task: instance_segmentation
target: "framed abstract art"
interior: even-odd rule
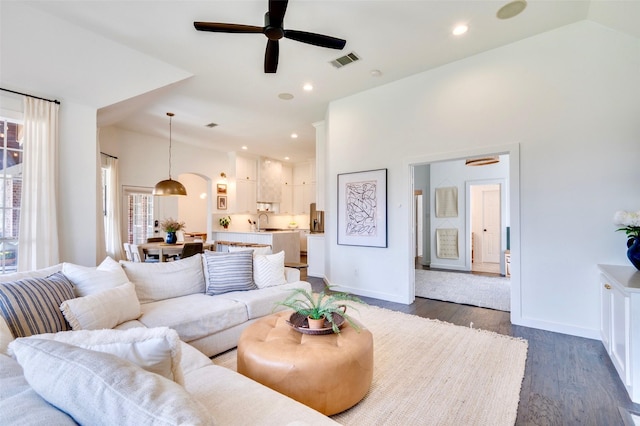
[[[376,247],[387,247],[387,168],[368,171],[338,174],[338,244],[345,245]]]

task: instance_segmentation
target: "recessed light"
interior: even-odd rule
[[[373,77],[379,77],[383,74],[382,73],[381,71],[377,69],[374,69],[370,71],[370,75]]]
[[[462,24],[455,27],[452,32],[456,36],[464,34],[468,31],[468,26],[464,24]]]
[[[286,157],[285,155],[284,160],[288,160],[291,158],[287,156]]]
[[[296,133],[292,133],[291,136],[292,139],[294,139],[298,138],[298,134]]]
[[[499,9],[496,15],[499,19],[509,19],[514,17],[521,13],[527,6],[527,2],[524,0],[515,0],[506,4]]]
[[[281,99],[284,100],[290,100],[294,98],[294,95],[293,95],[289,93],[281,93],[277,96]]]
[[[246,150],[249,148],[246,146],[242,146],[241,148],[242,150]]]
[[[312,91],[313,89],[313,85],[310,83],[306,83],[305,85],[304,83],[303,90],[306,91]]]

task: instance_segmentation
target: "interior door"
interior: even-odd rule
[[[500,190],[498,186],[498,189],[484,190],[482,192],[482,258],[484,263],[500,263],[500,229],[501,224],[500,205]]]

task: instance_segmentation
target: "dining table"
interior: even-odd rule
[[[139,245],[147,255],[151,255],[158,256],[160,262],[165,262],[170,258],[172,259],[181,254],[185,242],[181,242],[173,244],[169,244],[165,242],[152,242],[150,243],[144,243]],[[203,243],[203,250],[208,250],[212,248],[212,244],[208,243]]]

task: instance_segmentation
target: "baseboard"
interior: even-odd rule
[[[591,329],[582,327],[572,326],[564,324],[554,323],[528,318],[516,318],[512,316],[511,321],[513,325],[523,326],[552,332],[597,340],[601,340],[601,338],[599,330]]]
[[[414,302],[413,300],[409,301],[400,298],[394,294],[372,291],[365,289],[347,286],[344,286],[328,281],[325,276],[324,281],[333,288],[332,290],[351,293],[358,296],[375,298],[375,299],[408,305]]]

